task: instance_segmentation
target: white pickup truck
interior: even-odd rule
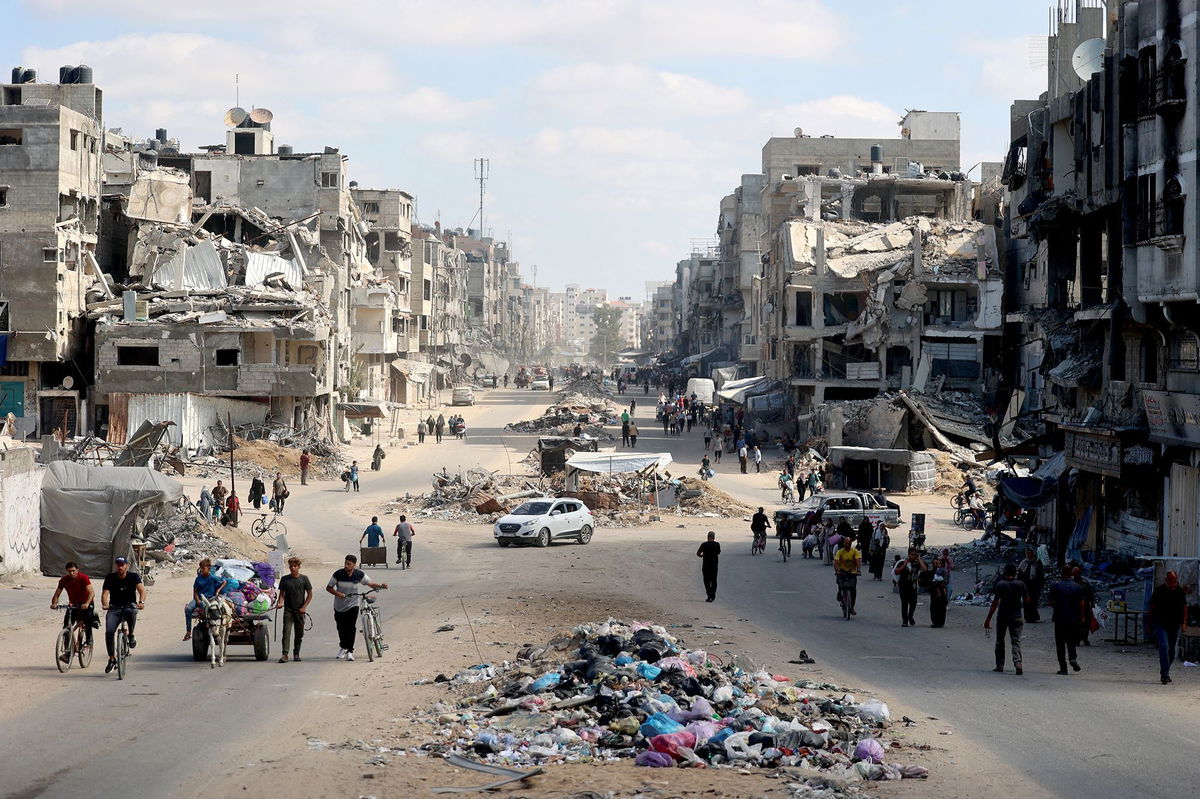
[[[873,524],[878,520],[882,519],[888,528],[898,527],[900,523],[900,515],[899,510],[878,504],[873,494],[856,491],[827,491],[808,497],[800,504],[787,509],[792,514],[802,518],[808,511],[823,510],[822,519],[832,519],[835,525],[844,517],[852,527],[857,527],[864,516]]]

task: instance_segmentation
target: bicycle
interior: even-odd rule
[[[779,536],[779,548],[783,558],[783,562],[786,563],[789,557],[791,548],[790,544],[791,540],[790,536],[787,537]]]
[[[269,533],[269,537],[273,538],[279,535],[286,535],[287,531],[286,526],[280,521],[278,512],[275,512],[268,522],[268,514],[264,513],[260,514],[260,518],[255,520],[251,526],[251,533],[256,537],[260,538]]]
[[[752,548],[752,555],[757,555],[763,553],[765,550],[766,538],[765,531],[760,534],[756,532],[753,537]]]
[[[127,670],[127,659],[130,653],[128,617],[122,612],[121,622],[114,634],[114,654],[116,662],[116,669],[119,680],[123,680]],[[136,610],[137,605],[129,605],[114,609],[124,612],[131,609]]]
[[[77,611],[82,610],[79,605],[56,605],[52,609],[57,610],[62,609],[67,611],[68,617],[65,624],[56,637],[55,652],[57,668],[62,674],[70,669],[73,661],[77,660],[81,668],[87,668],[91,661],[93,652],[93,645],[87,642],[88,624]]]
[[[364,601],[360,611],[361,630],[363,635],[369,661],[382,657],[388,646],[383,640],[383,634],[378,612],[374,605],[376,598],[369,595],[376,593],[378,589],[372,589],[362,593]]]
[[[850,590],[855,587],[857,579],[857,574],[837,574],[838,596],[838,600],[841,607],[844,620],[849,620],[853,614],[853,609],[850,598]]]

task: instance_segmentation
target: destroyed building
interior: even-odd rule
[[[1012,137],[1002,176],[1006,190],[1007,336],[1015,344],[1003,351],[1004,384],[1014,403],[1038,426],[1038,435],[1017,452],[1048,458],[1061,451],[1068,474],[1030,503],[1038,508],[1038,525],[1053,533],[1060,552],[1071,554],[1109,551],[1138,556],[1200,556],[1200,314],[1200,268],[1192,236],[1197,233],[1196,186],[1200,178],[1196,160],[1198,9],[1195,0],[1176,2],[1117,2],[1102,8],[1076,1],[1058,9],[1048,40],[1047,90],[1039,99],[1014,101],[1010,112]]]
[[[96,257],[100,214],[103,93],[94,83],[89,66],[60,69],[59,83],[39,83],[34,69],[13,68],[11,82],[0,85],[0,343],[0,417],[12,412],[17,419],[18,435],[44,435],[58,429],[71,437],[87,426],[89,415],[85,385],[90,380],[88,340],[84,312],[99,272]]]

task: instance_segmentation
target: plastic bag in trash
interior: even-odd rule
[[[630,655],[626,653],[620,653],[615,659],[615,665],[622,666],[628,665],[634,662],[634,658]]]
[[[761,745],[750,745],[750,732],[740,732],[731,735],[725,739],[724,744],[727,757],[731,760],[747,760],[757,757],[761,752]]]
[[[854,758],[861,760],[865,760],[877,764],[882,762],[885,754],[885,750],[878,740],[871,738],[866,738],[859,741],[856,746],[854,752]]]
[[[674,733],[684,730],[683,726],[662,713],[655,713],[647,718],[645,722],[641,724],[639,729],[641,733],[645,738],[650,739],[658,735]]]
[[[693,721],[686,726],[686,731],[692,733],[695,737],[697,743],[704,743],[716,735],[720,728],[716,723],[709,721]]]
[[[696,744],[696,735],[685,730],[675,733],[664,734],[655,736],[649,740],[649,745],[652,750],[666,753],[680,759],[679,747],[694,748]]]
[[[529,693],[540,693],[559,684],[562,676],[561,672],[550,672],[535,680],[529,688]]]
[[[871,699],[861,705],[858,709],[858,716],[865,721],[880,724],[885,723],[890,721],[890,712],[887,704],[877,699]]]
[[[636,670],[639,676],[643,677],[645,679],[654,680],[662,673],[662,669],[659,668],[646,662],[642,662],[637,665]]]
[[[718,687],[714,690],[711,696],[711,701],[716,704],[720,704],[729,702],[733,700],[733,687],[728,685]]]
[[[675,765],[674,759],[669,755],[665,753],[651,750],[647,750],[638,754],[635,763],[636,766],[654,767],[660,768],[671,767]]]

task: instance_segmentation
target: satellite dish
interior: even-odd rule
[[[1104,51],[1106,46],[1105,38],[1094,38],[1082,42],[1075,50],[1072,56],[1072,67],[1079,78],[1086,81],[1102,68]]]
[[[250,119],[257,124],[268,124],[273,118],[273,113],[269,110],[265,108],[256,108],[249,112]]]
[[[74,384],[74,377],[68,375],[63,378],[62,385],[63,389],[69,390],[73,388]]]
[[[802,137],[803,133],[803,129],[800,127],[796,127],[793,132],[795,137],[798,138]]]
[[[242,107],[233,107],[227,111],[224,117],[225,124],[230,127],[235,127],[241,124],[247,117],[247,113]]]

